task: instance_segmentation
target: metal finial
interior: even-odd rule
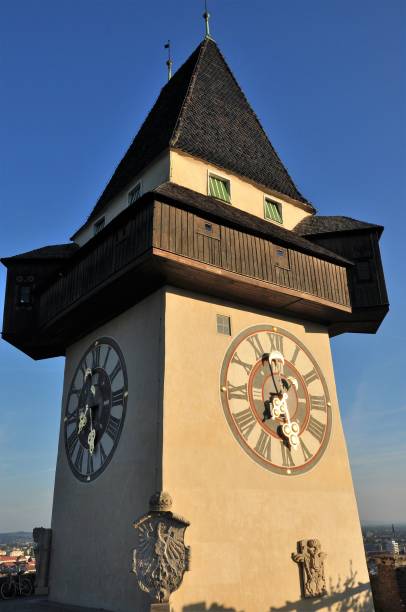
[[[168,49],[168,58],[166,63],[168,70],[168,81],[171,79],[172,75],[172,69],[173,61],[171,55],[171,44],[169,39],[168,41],[164,46],[165,49]]]
[[[208,12],[207,5],[207,0],[205,0],[205,11],[203,15],[204,20],[205,18],[206,34],[206,38],[210,38],[210,22],[209,24],[210,18],[210,13]]]

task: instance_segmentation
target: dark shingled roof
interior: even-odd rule
[[[182,207],[192,209],[195,214],[208,215],[212,218],[223,220],[242,230],[247,230],[271,240],[278,244],[293,248],[310,254],[320,258],[329,260],[342,265],[353,265],[353,262],[303,238],[296,233],[225,203],[210,196],[207,196],[171,182],[167,182],[157,187],[153,192],[160,195],[160,200],[164,199],[174,203],[180,203]]]
[[[10,257],[1,259],[1,261],[5,266],[10,262],[21,260],[27,260],[58,259],[66,259],[73,255],[80,247],[74,243],[66,243],[68,244],[52,245],[40,248]]]
[[[170,147],[178,149],[240,175],[311,206],[300,193],[278,156],[214,41],[208,38],[203,41],[163,88],[156,102],[109,182],[89,217],[88,221],[98,217],[105,204],[161,153]]]
[[[313,235],[351,231],[360,230],[375,229],[381,234],[383,230],[383,226],[365,222],[344,216],[326,216],[312,215],[303,219],[294,229],[297,233],[303,236],[308,235]]]

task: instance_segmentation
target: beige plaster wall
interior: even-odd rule
[[[316,609],[327,610],[356,609],[356,604],[366,601],[363,610],[371,610],[369,583],[356,504],[339,411],[328,334],[322,326],[283,319],[270,313],[260,312],[169,289],[166,298],[163,458],[163,487],[174,497],[174,511],[190,520],[191,526],[186,533],[186,542],[192,546],[192,571],[186,574],[181,588],[172,597],[173,612],[205,612],[216,602],[229,612],[266,612],[281,610],[315,610],[313,602],[302,599],[297,565],[291,559],[291,553],[296,551],[296,544],[300,539],[319,538],[326,555],[326,582],[333,587],[332,594]],[[330,442],[322,460],[307,474],[292,477],[276,475],[256,463],[242,450],[229,429],[221,403],[219,379],[223,358],[232,339],[247,327],[264,323],[279,326],[298,337],[310,350],[324,373],[332,402],[333,426]],[[216,314],[231,316],[232,337],[218,334],[216,328]]]
[[[77,364],[91,343],[103,336],[109,336],[119,344],[126,362],[128,378],[128,401],[124,426],[113,458],[103,473],[91,483],[82,483],[74,477],[69,467],[65,452],[63,425],[61,429],[56,475],[52,524],[53,533],[50,578],[50,599],[59,602],[101,608],[118,612],[149,612],[149,598],[139,590],[135,576],[130,572],[135,533],[131,523],[147,511],[151,493],[161,489],[161,461],[162,339],[161,326],[163,313],[161,292],[158,292],[73,345],[67,350],[62,408],[63,419],[67,394]]]
[[[122,211],[128,206],[128,194],[139,181],[141,181],[141,195],[156,188],[159,185],[169,180],[169,152],[165,152],[139,174],[116,196],[107,204],[99,217],[95,219],[74,235],[74,240],[80,247],[94,236],[94,224],[104,216],[106,225]]]
[[[171,150],[170,155],[170,180],[178,184],[203,194],[208,195],[208,172],[212,173],[230,181],[231,193],[231,205],[264,219],[264,196],[269,196],[282,205],[283,227],[291,229],[310,213],[298,204],[289,201],[280,194],[268,190],[236,175],[221,169],[207,162],[198,159],[179,151]]]

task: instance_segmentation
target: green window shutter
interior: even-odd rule
[[[217,178],[213,176],[209,176],[209,195],[229,203],[230,201],[230,194],[229,185],[228,181]]]
[[[265,218],[282,224],[283,222],[281,206],[277,203],[269,199],[265,199],[264,206],[264,216]]]

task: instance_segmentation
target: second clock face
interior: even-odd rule
[[[68,394],[64,422],[65,446],[69,464],[74,475],[83,482],[91,481],[101,474],[111,459],[118,443],[124,422],[128,392],[127,376],[125,362],[120,349],[116,342],[109,338],[101,338],[93,343],[84,354],[77,367]]]
[[[225,356],[221,373],[221,389],[223,409],[232,432],[239,443],[252,459],[273,472],[290,476],[308,471],[319,461],[327,446],[331,430],[331,405],[326,383],[318,364],[303,343],[294,336],[280,328],[265,325],[250,328],[241,333],[232,343]]]

